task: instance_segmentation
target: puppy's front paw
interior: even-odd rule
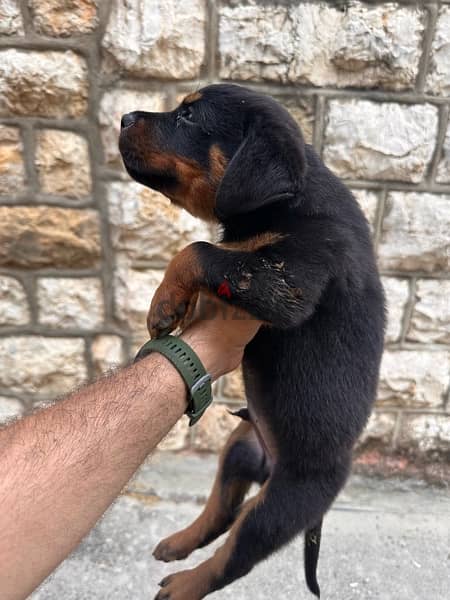
[[[180,323],[183,319],[188,309],[190,303],[191,295],[181,288],[169,285],[164,280],[157,290],[152,300],[151,306],[147,318],[147,325],[151,338],[157,338],[167,334],[174,330]]]

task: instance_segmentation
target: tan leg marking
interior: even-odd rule
[[[238,518],[231,529],[229,536],[223,546],[217,550],[213,557],[205,561],[193,569],[178,572],[163,579],[160,584],[162,588],[154,600],[200,600],[215,589],[216,582],[221,580],[228,562],[235,548],[239,531],[246,517],[259,503],[264,501],[268,480],[255,497],[246,502]]]
[[[202,274],[202,270],[194,249],[193,245],[189,245],[177,254],[169,264],[162,282],[154,294],[147,318],[147,327],[152,338],[157,337],[163,333],[173,330],[179,325],[192,303],[193,298],[198,291]]]
[[[227,443],[222,452],[219,462],[219,467],[214,484],[206,505],[200,516],[188,527],[161,541],[153,553],[154,557],[165,562],[184,559],[193,551],[202,545],[209,536],[223,529],[228,525],[230,518],[230,513],[241,504],[251,484],[250,482],[239,479],[230,483],[226,490],[226,496],[224,493],[222,476],[223,472],[223,465],[230,448],[241,439],[249,439],[250,435],[255,435],[252,425],[247,422],[241,422],[228,439]]]

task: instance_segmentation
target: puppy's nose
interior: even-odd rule
[[[130,126],[136,123],[137,119],[137,117],[136,112],[132,112],[126,114],[122,116],[121,121],[121,128],[125,128]]]

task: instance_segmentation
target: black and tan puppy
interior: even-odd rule
[[[211,85],[189,96],[171,113],[132,112],[123,117],[119,148],[129,174],[140,183],[157,190],[195,216],[222,224],[222,243],[193,242],[173,259],[153,300],[147,320],[152,337],[175,328],[198,291],[216,294],[226,285],[225,301],[240,307],[264,323],[245,351],[243,365],[248,407],[238,414],[242,419],[226,445],[212,494],[202,514],[191,526],[159,543],[154,556],[165,561],[182,559],[229,529],[228,539],[214,556],[194,569],[174,574],[162,580],[158,600],[197,600],[245,575],[260,561],[304,531],[306,578],[311,591],[320,595],[315,575],[322,519],[347,479],[354,443],[366,423],[375,396],[383,344],[384,301],[367,223],[352,194],[324,165],[311,147],[304,144],[299,128],[287,112],[271,98],[236,85]],[[259,494],[244,503],[244,498],[252,482],[262,484]]]

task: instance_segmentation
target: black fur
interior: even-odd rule
[[[254,565],[301,532],[307,530],[305,567],[310,590],[320,594],[315,575],[319,546],[309,542],[346,480],[351,465],[352,449],[369,416],[376,392],[385,325],[384,300],[367,222],[356,201],[344,184],[326,167],[311,146],[305,145],[298,127],[288,113],[272,99],[235,85],[214,85],[201,90],[201,98],[188,109],[184,106],[158,117],[136,112],[157,125],[157,138],[164,141],[164,147],[209,168],[211,146],[218,145],[229,165],[217,189],[215,213],[222,226],[224,242],[239,242],[265,232],[280,233],[280,239],[255,251],[231,250],[200,241],[193,248],[205,275],[200,286],[216,293],[223,280],[228,283],[232,298],[225,300],[243,308],[266,323],[245,349],[243,368],[250,415],[256,413],[266,423],[276,443],[277,455],[270,472],[265,499],[246,518],[239,532],[236,547],[221,580],[215,583],[214,590],[249,572]],[[126,166],[134,178],[168,194],[177,183],[177,172],[142,169],[127,139],[120,143]],[[176,119],[189,109],[189,123]]]

